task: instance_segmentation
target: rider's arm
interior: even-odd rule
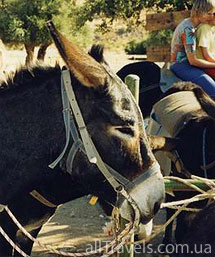
[[[188,59],[190,64],[194,66],[196,66],[200,68],[215,68],[215,61],[214,63],[203,59],[197,58],[196,53],[197,52],[189,52],[187,53],[187,57]]]
[[[215,56],[211,54],[207,47],[200,47],[202,54],[204,59],[210,62],[215,62]]]
[[[198,28],[196,32],[197,42],[197,52],[200,54],[196,56],[198,56],[202,59],[204,59],[207,61],[211,62],[215,62],[215,57],[211,51],[211,45],[214,44],[214,39],[213,27],[208,24],[201,24]]]

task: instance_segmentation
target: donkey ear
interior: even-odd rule
[[[176,147],[179,141],[179,139],[173,138],[164,137],[160,136],[154,136],[148,135],[148,137],[151,149],[153,150],[151,151],[166,151],[168,152],[176,149]]]
[[[47,24],[52,37],[57,48],[61,56],[65,62],[69,69],[71,69],[73,73],[76,77],[84,86],[97,88],[98,87],[105,84],[106,78],[106,74],[102,66],[97,62],[88,54],[86,53],[77,46],[68,40],[60,33],[56,29],[51,20]]]

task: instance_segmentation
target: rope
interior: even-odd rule
[[[170,206],[174,206],[184,204],[188,204],[199,201],[207,199],[210,199],[215,197],[215,193],[211,194],[213,193],[206,193],[204,194],[199,194],[194,197],[191,198],[178,201],[169,202],[167,203],[163,203],[162,206],[161,204],[162,208],[168,208]]]
[[[108,244],[96,250],[95,250],[88,252],[74,253],[70,253],[62,251],[57,250],[51,246],[42,243],[37,239],[33,238],[31,234],[27,232],[24,228],[15,217],[6,205],[5,209],[10,217],[17,226],[23,233],[23,234],[35,243],[41,247],[58,255],[64,256],[77,257],[89,256],[95,254],[99,253],[106,252],[104,256],[103,254],[102,257],[105,257],[111,255],[114,250],[115,253],[118,249],[117,244],[121,239],[121,241],[120,245],[123,246],[126,242],[127,241],[122,238],[126,237],[126,239],[131,236],[134,232],[133,225],[133,223],[129,223],[126,227],[119,235],[116,241],[116,239],[113,240]],[[10,239],[10,242],[11,246],[15,248],[20,254],[24,254],[25,255],[21,255],[25,257],[31,257],[22,252]],[[0,233],[4,232],[0,230]],[[109,252],[108,249],[111,248]]]
[[[184,206],[183,211],[190,212],[198,212],[202,209],[193,208],[189,208],[185,207]],[[178,210],[179,208],[180,207],[174,206],[168,206],[168,208]]]
[[[162,232],[165,231],[166,227],[181,213],[184,209],[185,208],[187,207],[188,203],[186,203],[177,210],[174,215],[172,215],[170,219],[156,232],[144,239],[139,240],[134,242],[134,243],[132,242],[126,243],[130,245],[131,244],[135,244],[133,245],[147,243],[149,242]],[[163,206],[162,207],[163,209]]]
[[[199,194],[199,195],[193,197],[188,200],[190,201],[182,201],[175,203],[177,202],[163,203],[161,206],[161,208],[165,208],[171,206],[171,204],[174,205],[179,204],[183,204],[182,206],[178,207],[178,209],[175,213],[175,214],[171,216],[165,224],[157,231],[150,236],[144,239],[139,240],[139,241],[132,242],[126,243],[130,245],[132,244],[136,245],[137,244],[141,244],[150,242],[153,239],[158,235],[164,231],[165,231],[166,227],[183,211],[186,210],[188,204],[192,202],[198,201],[199,200],[203,200],[207,198],[215,197],[215,195],[214,193],[212,197],[211,194],[204,194],[204,196],[201,195],[203,194]]]
[[[122,238],[121,243],[120,243],[116,245],[115,246],[115,247],[105,254],[100,257],[107,257],[114,254],[115,253],[119,250],[120,250],[120,248],[124,245],[128,243],[128,241],[134,232],[133,228],[128,234],[128,235]]]
[[[14,249],[18,252],[24,257],[31,257],[28,255],[17,246],[8,236],[2,228],[0,225],[0,232],[2,235],[6,240],[13,248]]]
[[[191,175],[191,179],[196,179],[204,183],[209,187],[212,189],[214,189],[215,187],[215,182],[212,181],[212,180],[205,178],[200,177],[195,175]]]
[[[186,185],[203,194],[205,193],[205,191],[199,188],[191,183],[187,181],[185,180],[187,179],[182,179],[178,177],[170,176],[165,176],[165,178],[177,181]]]
[[[161,204],[161,208],[172,208],[177,209],[177,210],[174,215],[172,215],[164,225],[157,231],[148,237],[144,239],[138,240],[140,241],[130,242],[126,244],[128,245],[135,244],[133,245],[139,244],[148,243],[158,235],[163,232],[170,223],[183,211],[190,211],[194,212],[195,211],[199,211],[198,209],[188,208],[187,207],[190,203],[202,200],[209,199],[215,199],[215,194],[214,189],[215,183],[212,181],[208,179],[195,176],[191,177],[202,181],[212,189],[207,192],[204,192],[197,195],[189,199],[187,199],[179,201],[170,202]],[[181,182],[185,182],[184,179],[178,178],[176,178],[177,180]],[[184,183],[192,187],[193,185],[189,183]],[[176,179],[174,177],[167,177],[172,179]],[[183,206],[178,206],[178,205],[182,205]]]
[[[207,199],[215,199],[215,193],[213,189],[215,184],[208,179],[203,178],[195,176],[192,177],[200,180],[211,187],[212,189],[207,192],[202,190],[198,190],[201,193],[189,199],[184,199],[184,200],[165,203],[161,204],[161,208],[169,208],[178,209],[175,213],[157,232],[146,238],[135,242],[129,242],[131,235],[135,233],[135,229],[136,229],[134,225],[136,222],[131,223],[127,224],[125,229],[113,240],[108,244],[96,250],[93,250],[89,252],[74,253],[70,253],[62,251],[57,250],[51,246],[41,243],[39,240],[32,237],[30,233],[28,233],[15,217],[6,205],[5,209],[10,217],[17,226],[23,233],[27,237],[35,243],[41,247],[51,252],[61,256],[80,257],[89,256],[94,254],[103,253],[102,257],[107,257],[113,254],[119,250],[125,244],[129,245],[134,244],[147,243],[157,236],[159,234],[164,231],[169,224],[183,211],[199,211],[198,209],[188,208],[187,207],[190,203],[199,201]],[[12,247],[24,257],[30,257],[17,246],[7,235],[4,230],[0,226],[0,232]],[[196,189],[197,190],[197,187],[188,182],[183,179],[174,177],[168,177],[170,178],[179,181]],[[133,220],[136,221],[137,217]],[[183,206],[177,206],[181,204]]]

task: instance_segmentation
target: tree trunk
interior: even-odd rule
[[[51,43],[46,43],[42,45],[41,45],[38,51],[37,60],[42,60],[43,62],[45,57],[46,51],[47,49],[50,44]]]
[[[25,65],[30,65],[33,61],[34,54],[34,50],[35,46],[31,45],[29,45],[25,44],[26,53],[27,53],[26,59],[25,61]]]

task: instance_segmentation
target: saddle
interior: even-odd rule
[[[192,113],[197,111],[201,109],[201,106],[197,99],[192,91],[181,91],[183,92],[178,92],[168,96],[162,99],[154,105],[153,110],[155,118],[156,116],[156,121],[161,124],[172,137],[175,137],[184,126],[185,125],[187,120],[189,120],[191,116],[192,118]]]

